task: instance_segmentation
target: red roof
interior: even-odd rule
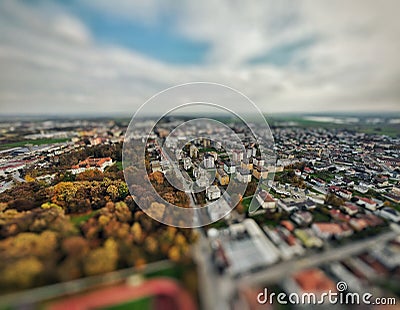
[[[275,201],[271,195],[267,192],[265,190],[261,190],[259,193],[259,195],[264,202],[273,202]]]
[[[314,224],[321,232],[326,233],[335,234],[339,234],[343,232],[343,230],[341,226],[335,223],[326,223],[323,222],[319,223],[314,223]]]
[[[72,166],[73,170],[74,169],[81,167],[85,167],[87,168],[94,167],[100,167],[106,162],[111,160],[111,158],[110,157],[100,158],[95,158],[89,157],[82,161],[81,161],[76,165]]]
[[[311,269],[307,269],[299,272],[294,275],[294,279],[301,288],[303,292],[326,292],[330,290],[333,292],[336,292],[336,286],[332,280],[326,276],[324,272],[319,269],[313,268]]]
[[[293,231],[294,229],[294,224],[291,222],[287,220],[284,220],[279,223],[289,231]]]
[[[374,205],[377,203],[371,199],[364,197],[358,197],[359,199],[360,200],[364,202],[369,204]]]

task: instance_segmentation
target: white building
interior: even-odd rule
[[[265,162],[264,159],[263,159],[259,156],[254,158],[253,159],[253,164],[258,167],[260,167],[264,166]]]
[[[239,150],[233,150],[232,154],[232,158],[234,162],[237,162],[242,161],[244,156],[243,151]]]
[[[192,166],[192,162],[190,158],[189,157],[185,157],[183,160],[183,165],[185,170],[187,170],[191,168]]]
[[[212,185],[206,189],[206,195],[209,201],[210,200],[215,200],[220,198],[221,194],[221,192],[217,185]]]
[[[83,172],[87,170],[93,169],[97,169],[101,171],[102,172],[104,172],[105,168],[112,165],[113,163],[112,159],[110,157],[102,158],[95,158],[89,157],[84,160],[80,162],[76,165],[72,166],[70,171],[74,174],[82,173]]]
[[[252,175],[251,175],[250,171],[246,169],[239,168],[237,169],[236,178],[237,180],[242,183],[249,183],[251,180]]]
[[[377,214],[386,219],[389,220],[399,223],[400,221],[400,213],[394,209],[389,207],[385,207],[383,208],[377,212]]]
[[[191,144],[190,147],[189,151],[191,159],[192,158],[197,158],[198,156],[198,149],[195,145]]]
[[[258,202],[263,209],[267,209],[271,210],[276,208],[276,203],[274,199],[267,191],[263,190],[262,190],[257,194],[256,198]]]
[[[205,154],[203,161],[203,164],[206,169],[210,169],[215,167],[214,156],[213,156],[209,154]]]
[[[231,161],[227,161],[225,162],[224,163],[224,169],[226,173],[231,174],[235,172],[236,170],[236,168],[235,163],[234,165]]]

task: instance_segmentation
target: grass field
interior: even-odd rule
[[[99,212],[97,210],[86,214],[80,215],[71,215],[71,221],[74,225],[78,226],[81,223],[86,221],[90,218],[94,216],[94,215]]]
[[[17,142],[13,142],[0,144],[0,150],[3,150],[16,147],[21,147],[27,145],[27,144],[36,145],[50,144],[59,143],[65,142],[69,140],[68,138],[58,138],[56,139],[44,139],[30,140],[26,140]]]
[[[117,161],[115,164],[119,171],[122,171],[123,170],[123,166],[121,161]]]
[[[152,304],[152,298],[150,297],[145,297],[147,298],[142,298],[132,301],[111,306],[104,308],[107,310],[149,310],[153,309]]]

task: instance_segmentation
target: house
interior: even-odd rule
[[[216,177],[220,185],[224,186],[229,184],[229,175],[222,169],[217,169],[216,173]]]
[[[290,232],[292,232],[295,228],[295,227],[292,222],[291,222],[287,220],[284,220],[280,222],[280,225],[284,227]]]
[[[262,156],[258,156],[254,158],[253,159],[253,164],[258,167],[260,167],[264,166],[265,162],[266,161],[262,158],[260,157]]]
[[[208,151],[208,154],[213,156],[214,157],[214,161],[217,161],[218,157],[218,153],[214,151],[210,151],[209,153]]]
[[[261,190],[257,195],[256,197],[257,201],[263,209],[266,209],[271,210],[276,208],[276,203],[274,199],[267,191],[263,190]]]
[[[285,281],[285,289],[290,292],[296,292],[298,296],[302,296],[302,294],[314,294],[319,300],[321,295],[329,291],[332,292],[337,292],[336,283],[330,278],[320,269],[315,268],[311,268],[300,271],[294,274],[292,279]]]
[[[264,179],[268,177],[268,169],[264,167],[257,166],[257,169],[254,169],[253,172],[253,176],[257,179]]]
[[[385,207],[383,208],[377,212],[378,215],[388,220],[399,223],[400,221],[400,212],[392,208],[388,207]]]
[[[232,154],[232,158],[234,162],[239,162],[243,160],[244,156],[244,154],[242,150],[236,149],[234,150],[233,150]]]
[[[319,178],[314,178],[316,179],[312,179],[311,182],[320,187],[324,187],[326,184],[327,183],[323,180]]]
[[[314,170],[308,167],[305,167],[303,172],[310,174],[310,173],[314,173]]]
[[[221,192],[217,185],[212,185],[206,189],[206,195],[209,201],[210,200],[215,200],[220,198],[221,194]]]
[[[340,239],[340,238],[348,236],[352,234],[352,231],[349,225],[345,223],[340,224],[336,223],[320,222],[316,223],[313,223],[311,227],[318,237],[322,238],[323,239],[328,239],[334,237]]]
[[[346,202],[344,206],[341,206],[341,209],[346,213],[351,216],[356,215],[354,214],[358,213],[359,209],[357,206],[349,202]]]
[[[307,226],[312,223],[313,219],[313,217],[311,213],[307,211],[300,211],[292,213],[290,218],[291,218],[293,222],[300,226]]]
[[[366,194],[367,193],[369,189],[367,185],[361,182],[359,184],[354,186],[354,190],[355,190],[363,194]]]
[[[213,156],[210,154],[205,154],[203,160],[203,164],[206,169],[211,169],[215,167],[214,156]]]
[[[232,162],[229,160],[228,160],[224,162],[224,169],[226,173],[231,174],[235,172],[236,170],[236,165]]]
[[[310,191],[306,190],[305,193],[309,199],[313,201],[316,205],[317,204],[323,205],[325,201],[326,197],[326,195],[324,194],[317,193]]]
[[[199,152],[197,147],[195,145],[191,144],[189,149],[189,153],[191,158],[197,158],[198,156],[198,152]]]
[[[338,189],[340,190],[336,192],[337,195],[345,199],[350,200],[352,196],[352,192],[349,191],[344,189]]]
[[[237,169],[236,178],[237,180],[242,183],[249,183],[251,180],[252,175],[251,175],[250,171],[246,169],[239,168]]]
[[[348,214],[346,214],[342,213],[339,209],[331,209],[329,212],[330,215],[333,219],[344,222],[349,222],[351,218]]]
[[[388,177],[386,176],[375,176],[374,179],[374,183],[377,184],[378,187],[384,187],[389,185],[388,181]]]
[[[200,187],[201,188],[203,188],[209,185],[209,179],[208,179],[206,174],[202,168],[197,175],[196,178],[196,185]]]
[[[162,172],[161,163],[160,161],[156,160],[152,161],[151,161],[150,165],[153,173],[157,171]]]
[[[365,208],[371,211],[376,211],[380,206],[380,204],[376,201],[372,199],[364,197],[358,197],[357,195],[358,200],[356,203],[356,204]]]
[[[315,203],[311,200],[306,198],[299,198],[297,199],[289,198],[278,199],[277,205],[283,210],[290,213],[291,212],[304,209],[308,210],[312,209],[316,207]]]
[[[246,159],[243,159],[241,163],[241,167],[242,169],[246,169],[250,171],[254,170],[253,169],[253,164],[251,160],[244,158]]]
[[[184,159],[183,157],[183,165],[185,170],[187,170],[191,168],[192,166],[192,162],[190,158],[189,157],[185,157]]]
[[[249,146],[247,147],[246,148],[246,157],[249,158],[250,158],[256,155],[256,150],[258,150],[254,147]]]
[[[72,166],[70,171],[74,174],[77,174],[85,171],[91,169],[95,169],[99,170],[103,173],[105,168],[112,165],[113,163],[112,159],[109,157],[101,158],[97,158],[89,157],[82,161],[81,161],[77,164]],[[161,165],[160,168],[161,170]]]
[[[308,228],[309,229],[295,229],[294,231],[294,235],[303,243],[306,248],[312,248],[316,247],[317,248],[321,248],[323,245],[323,241],[315,235],[314,231]]]
[[[400,195],[400,187],[398,186],[396,187],[395,185],[392,189],[392,192],[396,195]]]
[[[372,227],[379,226],[385,223],[384,222],[380,217],[379,217],[373,214],[363,214],[363,218],[367,221],[368,225]]]
[[[365,228],[369,227],[369,224],[365,219],[361,218],[351,218],[349,222],[350,227],[356,231],[360,231],[365,229]]]

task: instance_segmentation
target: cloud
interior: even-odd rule
[[[133,113],[147,99],[160,90],[177,84],[195,81],[209,81],[225,84],[244,92],[265,112],[378,111],[399,111],[400,64],[398,60],[400,25],[396,15],[400,5],[395,1],[339,1],[331,2],[309,1],[267,1],[250,3],[208,0],[184,2],[151,0],[147,1],[82,1],[85,8],[112,18],[130,20],[157,27],[163,27],[188,40],[206,43],[210,46],[203,65],[181,65],[162,62],[121,46],[100,44],[82,20],[58,3],[28,4],[24,2],[5,1],[0,4],[0,113],[68,114],[91,113]],[[287,60],[280,64],[272,59],[274,51],[280,55],[287,53]],[[262,60],[252,64],[253,59]],[[163,22],[168,16],[168,24]]]

